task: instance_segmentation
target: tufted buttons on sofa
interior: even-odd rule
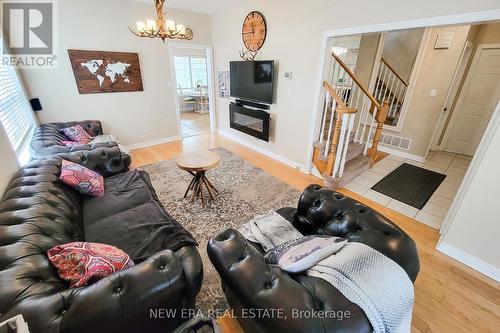
[[[47,251],[54,246],[75,241],[85,241],[82,223],[82,198],[78,193],[59,181],[61,157],[34,160],[15,173],[0,202],[0,323],[18,314],[22,314],[32,333],[80,333],[95,332],[118,333],[153,332],[170,332],[186,319],[181,317],[157,319],[149,317],[151,309],[172,309],[181,314],[181,309],[194,308],[195,298],[200,289],[202,278],[201,257],[194,246],[185,246],[175,252],[163,250],[130,268],[111,275],[85,287],[69,289],[68,283],[60,279],[56,270],[48,260]],[[92,152],[86,152],[86,164],[104,170],[109,167],[106,161],[94,158]],[[120,152],[114,149],[107,153],[108,159],[119,156]],[[81,160],[81,155],[71,155],[73,161]]]
[[[36,159],[47,158],[54,156],[60,156],[67,159],[74,155],[79,157],[81,164],[91,164],[100,159],[105,160],[109,160],[106,170],[100,170],[106,172],[110,170],[121,170],[119,171],[113,171],[113,174],[127,170],[131,163],[131,159],[128,154],[121,152],[116,142],[109,142],[93,144],[79,145],[72,147],[61,145],[61,141],[68,140],[66,136],[63,134],[62,129],[76,125],[80,125],[92,136],[103,135],[101,122],[96,120],[83,121],[60,123],[53,123],[43,124],[37,127],[33,135],[30,147],[30,151],[32,158]]]
[[[249,242],[236,230],[229,229],[209,239],[207,251],[211,261],[221,277],[228,302],[236,314],[240,323],[246,332],[314,333],[341,332],[372,332],[373,330],[364,312],[355,304],[351,302],[329,283],[321,279],[310,277],[304,274],[288,274],[275,266],[266,264],[264,258],[264,252],[260,245]],[[415,281],[419,268],[419,261],[415,243],[405,232],[392,222],[369,207],[340,193],[331,191],[318,185],[310,185],[301,196],[297,208],[287,207],[276,211],[289,221],[304,235],[318,234],[345,237],[351,242],[361,242],[381,252],[399,264],[407,273],[411,280]],[[245,309],[280,309],[287,320],[280,318],[245,318]],[[301,313],[310,314],[316,311],[339,314],[349,313],[349,317],[338,320],[334,318],[304,318],[294,319],[294,314]]]

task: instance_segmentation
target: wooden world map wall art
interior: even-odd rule
[[[79,93],[81,94],[104,93],[122,92],[143,91],[143,86],[140,68],[138,53],[115,52],[76,50],[68,50],[69,56]]]

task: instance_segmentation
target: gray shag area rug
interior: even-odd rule
[[[198,249],[202,258],[204,270],[204,278],[200,293],[197,299],[197,308],[205,312],[210,311],[222,311],[228,307],[217,272],[209,260],[206,249],[209,238],[229,228],[237,228],[257,215],[288,206],[296,207],[299,198],[300,192],[260,169],[254,166],[227,150],[220,148],[212,150],[220,155],[221,159],[220,165],[216,168],[207,172],[207,177],[220,192],[215,203],[209,203],[204,209],[199,201],[190,202],[190,197],[182,198],[192,176],[185,171],[179,170],[174,159],[142,167],[150,176],[160,200],[170,214],[193,235],[200,245]]]

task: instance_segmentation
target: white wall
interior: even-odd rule
[[[352,1],[344,2],[321,0],[307,2],[278,0],[269,1],[251,0],[212,15],[212,32],[215,57],[215,71],[229,71],[229,60],[239,60],[238,52],[243,46],[241,39],[241,25],[246,14],[252,10],[260,10],[265,16],[268,23],[268,37],[257,59],[264,60],[272,59],[278,62],[277,79],[277,87],[275,103],[271,108],[272,123],[275,128],[273,142],[267,143],[254,139],[229,128],[228,100],[217,98],[217,108],[220,128],[247,142],[281,156],[301,166],[307,163],[307,155],[315,91],[322,37],[322,32],[327,30],[419,18],[499,8],[498,0],[483,0],[479,1],[453,0],[434,1],[430,0],[407,2],[403,3],[397,0],[365,1]],[[284,72],[293,72],[293,81],[284,80]]]
[[[470,168],[471,177],[466,176],[463,184],[470,184],[463,198],[458,198],[456,204],[458,209],[448,226],[446,233],[441,239],[439,249],[479,270],[500,282],[500,258],[499,254],[500,216],[498,210],[500,194],[500,174],[497,169],[500,164],[500,155],[497,150],[500,145],[500,103],[486,132],[492,131],[490,137],[487,133],[483,139],[486,149],[483,156],[475,156]]]
[[[17,157],[11,146],[4,128],[0,124],[0,198],[2,197],[5,189],[9,182],[11,177],[19,167]]]
[[[32,97],[40,97],[44,109],[39,115],[41,122],[48,122],[93,119],[101,120],[106,131],[115,133],[124,144],[135,144],[170,137],[178,136],[177,129],[173,88],[168,86],[172,78],[167,44],[158,39],[139,38],[128,32],[128,26],[134,26],[136,21],[156,17],[153,3],[143,3],[131,1],[109,0],[104,1],[92,0],[65,0],[59,2],[59,68],[55,70],[27,70],[22,72],[28,93]],[[110,51],[139,52],[144,92],[79,95],[68,56],[67,49],[80,49]],[[192,27],[194,38],[188,43],[211,44],[210,16],[177,10],[168,10],[167,16]]]
[[[384,46],[382,56],[396,71],[404,79],[409,82],[411,74],[421,43],[425,29],[421,28],[422,29],[412,29],[389,32],[385,35]]]
[[[446,100],[457,67],[471,26],[456,26],[454,27],[436,28],[430,29],[428,42],[424,45],[424,53],[420,69],[417,74],[414,88],[405,101],[405,107],[408,107],[403,126],[400,135],[404,137],[408,137],[412,139],[412,144],[409,152],[418,156],[425,157],[427,153],[438,120],[442,113],[442,109]],[[449,49],[434,49],[435,42],[439,33],[454,31],[454,36],[452,44]],[[431,89],[436,89],[437,93],[436,96],[430,96]]]

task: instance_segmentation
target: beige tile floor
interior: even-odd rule
[[[442,151],[430,152],[425,163],[416,162],[391,155],[378,163],[371,169],[365,172],[346,185],[345,188],[361,195],[380,204],[434,228],[439,229],[445,218],[456,194],[460,186],[471,161],[471,157]],[[441,184],[425,206],[420,210],[371,189],[375,184],[403,163],[407,163],[448,175],[442,184]]]
[[[181,123],[182,137],[188,137],[203,134],[210,133],[210,117],[208,112],[203,114],[192,111],[187,111],[185,112],[181,112]]]

